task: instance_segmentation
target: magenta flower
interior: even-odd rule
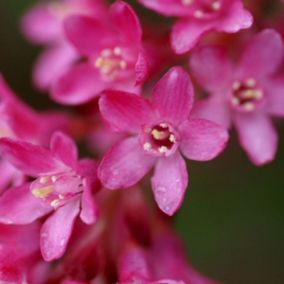
[[[50,138],[52,132],[56,130],[68,129],[70,123],[65,114],[56,112],[50,112],[38,113],[22,102],[13,92],[9,87],[0,73],[0,75],[0,132],[0,137],[19,138],[23,140],[42,145],[46,145]],[[0,178],[0,193],[7,188],[8,185],[16,186],[22,183],[24,179],[24,174],[15,168],[8,162],[1,158],[0,161],[0,167],[2,174]]]
[[[155,164],[155,173],[151,180],[155,198],[159,206],[166,214],[173,215],[181,204],[188,181],[188,176],[185,162],[181,155],[180,151],[189,159],[201,161],[206,161],[214,158],[223,150],[228,139],[228,133],[218,125],[205,120],[188,118],[193,104],[193,93],[192,84],[188,75],[182,68],[174,67],[158,82],[154,89],[152,102],[144,98],[128,93],[117,91],[107,91],[100,98],[99,105],[102,116],[111,126],[119,132],[129,133],[131,137],[125,139],[110,149],[104,157],[98,169],[98,175],[104,186],[110,189],[115,189],[129,187],[136,184]]]
[[[211,95],[209,98],[199,103],[195,110],[195,116],[212,120],[228,128],[233,122],[239,135],[240,142],[252,162],[257,165],[262,165],[273,160],[277,149],[277,134],[273,126],[270,116],[284,116],[284,79],[273,76],[280,64],[283,58],[283,42],[279,34],[273,30],[267,29],[254,36],[248,43],[240,57],[238,64],[233,66],[229,61],[223,50],[216,47],[204,47],[199,49],[192,55],[190,63],[194,74],[200,83]]]
[[[238,30],[249,28],[252,24],[253,20],[251,14],[246,10],[244,8],[241,0],[139,0],[139,2],[147,7],[156,11],[166,16],[175,16],[181,18],[174,24],[171,35],[171,40],[172,46],[176,53],[180,54],[189,51],[199,40],[201,36],[207,32],[212,30],[220,32],[234,33],[240,31]]]
[[[139,21],[135,13],[130,6],[122,1],[116,1],[110,8],[108,15],[104,20],[99,21],[94,18],[85,16],[70,16],[65,22],[66,35],[79,53],[87,58],[87,62],[80,63],[74,66],[63,75],[59,79],[54,86],[52,92],[52,96],[56,101],[67,104],[77,104],[86,102],[95,97],[103,90],[108,89],[136,90],[135,83],[141,83],[147,74],[147,63],[141,41],[142,33]]]
[[[197,272],[186,260],[184,253],[184,249],[179,239],[171,232],[162,232],[164,231],[154,234],[151,245],[147,249],[140,247],[134,243],[128,243],[122,250],[122,252],[118,259],[118,264],[119,284],[137,283],[150,284],[184,284],[188,283],[193,284],[215,284],[218,282],[211,280]]]
[[[39,229],[38,224],[33,224],[25,226],[9,226],[1,224],[0,229],[0,283],[26,283],[30,270],[34,267],[35,263],[39,260],[39,244],[38,240],[39,234]]]
[[[96,163],[91,160],[83,160],[77,161],[77,149],[73,141],[63,133],[57,132],[51,137],[50,150],[45,148],[25,142],[18,141],[3,137],[0,141],[0,148],[3,155],[8,160],[17,168],[27,175],[37,178],[32,182],[24,184],[18,187],[6,191],[0,198],[0,222],[6,224],[28,224],[41,217],[51,213],[42,226],[40,236],[40,245],[43,258],[47,261],[61,257],[65,251],[72,229],[75,218],[79,213],[82,221],[88,224],[95,223],[97,216],[97,210],[91,196],[91,191],[95,181]]]
[[[26,37],[33,43],[44,45],[48,48],[41,54],[36,63],[33,74],[33,80],[36,86],[40,89],[45,90],[49,88],[51,84],[77,60],[79,59],[79,55],[67,41],[64,34],[63,23],[67,17],[74,14],[83,15],[90,15],[99,19],[104,17],[106,12],[106,4],[104,0],[56,0],[58,1],[46,2],[37,4],[30,9],[22,19],[22,30]]]

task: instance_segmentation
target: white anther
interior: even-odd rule
[[[238,106],[240,103],[239,99],[235,97],[233,97],[231,101],[234,106]]]
[[[247,102],[247,103],[243,105],[243,109],[246,111],[251,111],[255,109],[255,105],[253,103],[249,102]]]
[[[181,0],[182,4],[184,5],[188,5],[192,4],[193,0]]]
[[[58,195],[59,199],[62,199],[60,200],[64,199],[64,195],[60,194]]]
[[[115,47],[113,50],[114,55],[119,56],[122,54],[122,49],[119,47]]]
[[[221,5],[220,1],[214,1],[211,6],[214,11],[216,11],[220,10],[221,6]]]
[[[169,138],[170,142],[175,143],[176,142],[176,138],[172,133]]]
[[[127,65],[127,63],[123,60],[122,59],[119,63],[120,68],[122,69],[126,69]]]
[[[203,18],[204,14],[205,13],[201,10],[196,10],[193,15],[194,15],[194,17],[199,19],[202,18]]]
[[[165,153],[169,150],[168,149],[166,146],[163,146],[159,147],[158,151],[161,153]]]
[[[57,178],[57,176],[51,176],[51,180],[53,183],[56,182]]]
[[[112,55],[113,54],[111,49],[104,49],[103,51],[102,49],[101,56],[104,57],[108,57]]]
[[[255,79],[251,78],[247,79],[245,82],[246,86],[251,88],[255,87],[256,83]]]
[[[53,207],[56,207],[60,202],[60,200],[58,199],[56,199],[54,200],[49,204]]]
[[[261,90],[255,90],[254,93],[255,93],[254,97],[258,100],[259,100],[263,98],[263,91]]]
[[[162,128],[167,128],[168,127],[166,123],[161,123],[158,125]]]
[[[150,143],[149,142],[145,142],[147,143],[144,143],[143,148],[146,152],[147,151],[151,150],[152,147]]]
[[[41,184],[44,184],[48,182],[49,181],[49,177],[47,176],[43,176],[45,177],[41,177],[39,181]]]
[[[239,81],[235,81],[232,86],[232,87],[234,91],[238,90],[241,86],[241,83]]]

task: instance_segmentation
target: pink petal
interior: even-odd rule
[[[153,92],[153,103],[154,107],[159,111],[160,117],[171,122],[178,124],[186,119],[189,115],[193,102],[193,87],[189,76],[183,68],[179,67],[173,67],[162,77],[156,85]]]
[[[231,2],[229,8],[229,10],[225,16],[217,21],[215,28],[216,30],[231,33],[235,33],[242,29],[246,29],[250,27],[253,23],[253,18],[250,12],[245,9],[244,8],[242,1],[238,0],[230,0]]]
[[[234,120],[239,136],[240,143],[248,155],[251,161],[256,165],[260,166],[267,163],[271,162],[274,158],[276,153],[278,142],[278,137],[271,120],[269,117],[261,113],[245,114],[239,113],[241,114],[235,114]]]
[[[25,184],[8,190],[0,197],[0,223],[9,224],[27,224],[31,223],[37,219],[51,212],[52,208],[48,206],[43,203],[37,198],[32,195],[30,191],[30,183]]]
[[[222,126],[226,129],[229,129],[231,125],[231,110],[228,105],[228,102],[223,97],[219,97],[215,94],[210,97],[196,102],[192,111],[191,116],[192,117],[205,119],[216,123]]]
[[[143,124],[151,120],[153,113],[152,109],[149,103],[145,98],[129,93],[118,91],[105,91],[101,96],[99,102],[99,106],[101,114],[106,121],[117,131],[136,132],[140,130]]]
[[[212,24],[207,22],[192,19],[184,18],[186,19],[181,19],[177,21],[177,22],[173,27],[171,35],[171,43],[172,47],[177,54],[181,54],[187,52],[195,46],[203,34],[208,31],[212,28]]]
[[[85,63],[77,65],[68,71],[57,80],[52,89],[51,97],[57,102],[70,105],[86,103],[88,101],[98,96],[99,94],[106,86],[105,82],[103,82],[99,73],[97,69],[90,65]]]
[[[182,152],[188,159],[200,161],[207,161],[212,159],[219,155],[224,149],[227,143],[229,136],[227,131],[222,127],[214,123],[207,120],[201,119],[191,119],[182,125],[182,137],[181,148]]]
[[[188,10],[182,2],[181,0],[139,0],[140,3],[148,8],[152,9],[157,12],[167,16],[184,16],[189,15]]]
[[[83,222],[87,224],[93,224],[98,218],[98,209],[95,203],[95,201],[91,193],[90,183],[89,185],[87,181],[84,187],[84,190],[82,194],[81,203],[81,210],[80,217]]]
[[[77,199],[71,202],[70,202],[59,208],[46,220],[41,229],[40,239],[40,243],[42,255],[45,261],[49,261],[60,258],[64,254],[69,239],[71,235],[74,221],[79,212],[79,200]]]
[[[66,35],[69,40],[79,52],[81,54],[85,55],[90,56],[95,54],[103,48],[110,43],[112,36],[110,33],[102,23],[88,16],[71,15],[64,22],[64,26]]]
[[[249,42],[247,46],[242,55],[240,62],[240,73],[244,76],[261,77],[274,72],[280,64],[283,58],[283,41],[280,35],[275,31],[271,29],[266,29],[254,36]]]
[[[27,143],[22,141],[18,141],[7,138],[2,138],[0,141],[0,149],[4,157],[14,166],[28,175],[33,176],[43,175],[47,175],[59,170],[60,168],[63,169],[65,168],[63,164],[61,164],[49,150],[40,146]]]
[[[159,158],[155,167],[155,171],[153,176],[151,180],[152,187],[154,194],[155,199],[159,207],[162,211],[168,215],[173,215],[176,211],[181,205],[184,198],[185,191],[188,185],[188,176],[185,162],[179,152],[169,157],[163,158]]]
[[[119,283],[145,283],[143,284],[149,283],[150,273],[149,263],[148,263],[146,254],[143,250],[133,246],[129,245],[123,252],[120,256],[118,260],[118,269]]]
[[[68,69],[78,56],[75,52],[73,48],[66,44],[67,45],[58,45],[52,46],[43,52],[37,60],[34,68],[33,79],[34,83],[39,89],[44,90],[48,89],[53,82]]]
[[[48,4],[41,3],[36,5],[29,10],[24,16],[21,23],[22,30],[26,37],[33,42],[42,44],[43,43],[47,43],[57,38],[60,33],[60,26],[59,19],[52,13],[50,8]]]
[[[226,87],[231,84],[233,68],[224,49],[214,46],[205,46],[194,50],[190,58],[190,66],[193,74],[203,88],[210,92],[219,92]]]
[[[136,184],[150,169],[153,165],[155,158],[145,152],[139,142],[137,137],[132,138],[128,138],[124,140],[117,144],[108,151],[104,157],[98,169],[98,176],[101,181],[106,188],[111,189],[126,188]]]
[[[78,154],[77,147],[74,141],[68,136],[61,132],[56,132],[52,135],[50,143],[50,148],[54,155],[65,164],[70,167],[74,169],[75,169],[77,164]]]
[[[143,83],[147,78],[149,74],[150,64],[150,63],[144,50],[140,50],[135,67],[136,79],[136,84],[139,85]]]
[[[77,173],[87,179],[88,179],[88,182],[92,188],[93,189],[97,189],[98,186],[99,188],[99,181],[97,177],[97,172],[98,164],[99,163],[94,160],[87,158],[83,159],[78,161]]]
[[[267,83],[265,88],[265,92],[267,96],[267,106],[268,112],[272,115],[282,117],[284,117],[284,78],[282,75],[282,77],[272,80]]]
[[[132,47],[134,45],[139,45],[141,41],[142,37],[142,30],[137,16],[131,6],[122,1],[116,1],[110,8],[110,15],[112,22],[113,25],[117,30],[121,39],[125,42],[131,43]]]

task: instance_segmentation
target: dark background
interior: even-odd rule
[[[176,228],[184,240],[190,258],[195,267],[205,274],[228,284],[284,284],[284,278],[284,182],[284,128],[284,122],[278,122],[278,129],[281,134],[278,154],[274,162],[267,166],[260,168],[251,165],[236,141],[236,136],[233,132],[229,146],[221,157],[209,163],[201,163],[189,162],[190,187],[187,193],[186,200],[176,219]],[[16,93],[38,109],[44,109],[52,105],[47,97],[36,92],[33,88],[31,82],[31,72],[33,62],[40,49],[29,44],[22,38],[18,28],[20,18],[24,11],[36,1],[30,0],[0,0],[0,71],[5,77]]]

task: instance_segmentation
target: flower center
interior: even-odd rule
[[[69,199],[82,192],[83,185],[82,180],[79,176],[74,175],[62,174],[63,175],[42,176],[35,180],[31,185],[31,192],[35,197],[40,199],[51,206],[56,208],[66,203]]]
[[[207,18],[213,15],[221,9],[223,4],[223,0],[181,0],[182,5],[187,6],[190,8],[192,15],[196,18],[200,19]]]
[[[123,57],[123,52],[122,48],[118,47],[113,47],[115,48],[107,48],[102,50],[100,54],[96,59],[94,64],[96,68],[100,71],[101,75],[109,79],[116,79],[119,73],[127,68],[127,62]]]
[[[255,79],[251,78],[250,78],[243,81],[235,81],[232,86],[232,90],[231,103],[236,109],[243,111],[249,112],[253,111],[262,104],[264,96],[263,91],[262,89],[257,86],[257,83]]]
[[[141,142],[145,151],[151,154],[158,156],[168,156],[174,153],[178,146],[179,135],[172,126],[166,123],[162,123],[149,127],[145,127],[142,132],[141,138]]]

